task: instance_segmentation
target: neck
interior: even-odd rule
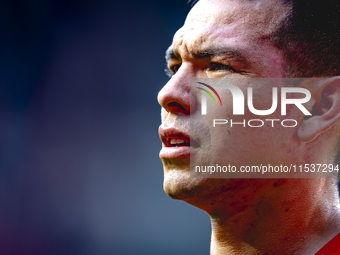
[[[255,199],[256,203],[253,204],[243,205],[241,201],[235,210],[231,212],[229,207],[227,211],[221,206],[216,210],[210,214],[212,227],[211,250],[211,255],[234,254],[314,254],[340,231],[340,224],[339,201],[338,194],[334,182],[324,179],[288,179],[280,188],[259,197]],[[228,204],[223,200],[221,204]]]

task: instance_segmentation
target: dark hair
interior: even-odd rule
[[[283,51],[285,60],[286,72],[287,76],[296,77],[325,77],[339,75],[340,71],[340,5],[339,1],[333,0],[283,0],[284,5],[291,5],[291,10],[287,17],[276,31],[271,36],[276,43],[277,47]]]

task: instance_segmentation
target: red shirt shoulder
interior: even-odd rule
[[[314,255],[340,255],[340,233],[336,236],[324,246]]]

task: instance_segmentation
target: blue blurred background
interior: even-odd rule
[[[208,216],[203,212],[183,202],[171,200],[162,190],[163,172],[158,155],[161,145],[157,134],[160,121],[160,107],[156,100],[157,93],[166,82],[164,52],[170,44],[174,33],[181,26],[190,7],[185,0],[162,1],[158,0],[132,1],[85,0],[81,1],[57,0],[0,0],[0,230],[0,255],[79,255],[194,254],[209,254],[210,225]]]

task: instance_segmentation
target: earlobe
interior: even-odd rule
[[[297,134],[298,139],[308,142],[316,138],[317,136],[326,131],[336,123],[340,118],[340,77],[338,76],[325,79],[321,80],[311,88],[312,97],[314,100],[314,104],[311,111],[312,115],[305,118],[302,122],[298,129]]]

